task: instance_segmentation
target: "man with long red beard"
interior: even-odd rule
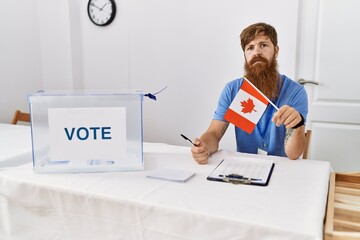
[[[304,87],[278,72],[277,65],[277,58],[279,50],[276,31],[272,26],[265,23],[256,23],[245,28],[240,35],[241,45],[244,52],[245,62],[245,76],[251,82],[270,100],[280,109],[278,111],[269,103],[255,128],[250,134],[235,126],[235,133],[237,145],[237,151],[240,152],[281,156],[286,156],[290,159],[297,159],[303,154],[305,143],[305,129],[304,125],[308,111],[307,95]],[[201,137],[194,140],[194,145],[191,150],[193,158],[200,164],[206,164],[210,155],[218,150],[220,141],[228,127],[229,122],[224,119],[225,114],[244,81],[243,77],[230,82],[226,85],[219,98],[218,105],[210,125],[205,133]]]

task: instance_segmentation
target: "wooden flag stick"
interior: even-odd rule
[[[245,80],[260,93],[278,112],[279,108],[273,103],[271,102],[273,101],[269,101],[271,100],[267,97],[257,88],[245,77],[244,78]]]

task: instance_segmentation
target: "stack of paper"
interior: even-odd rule
[[[196,174],[194,173],[196,172],[188,171],[173,169],[158,169],[151,172],[146,177],[160,179],[165,180],[179,182],[185,182]]]

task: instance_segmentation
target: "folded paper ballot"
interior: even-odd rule
[[[148,178],[152,178],[164,180],[179,182],[185,182],[196,174],[194,173],[196,172],[188,171],[173,169],[156,169],[156,170],[149,172],[147,176]]]

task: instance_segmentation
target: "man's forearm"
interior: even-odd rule
[[[205,143],[207,147],[209,152],[207,153],[210,155],[217,151],[219,146],[219,141],[215,135],[211,133],[207,132],[200,137],[200,140]]]
[[[227,122],[220,122],[222,121],[213,120],[210,126],[206,132],[200,137],[200,140],[205,142],[207,146],[209,152],[207,153],[210,155],[217,151],[219,147],[219,143],[221,139],[225,133],[228,127],[229,123]]]
[[[305,143],[305,139],[304,126],[302,126],[296,129],[292,129],[290,128],[286,130],[286,134],[284,144],[286,154],[288,158],[294,160],[299,158],[303,152],[304,150]]]

